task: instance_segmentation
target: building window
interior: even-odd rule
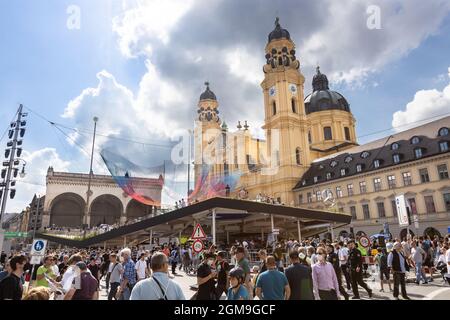
[[[310,145],[312,142],[312,138],[310,130],[308,133],[308,141]]]
[[[354,159],[350,156],[347,156],[344,161],[345,163],[349,163]]]
[[[322,201],[322,198],[321,191],[316,191],[316,197],[317,201]]]
[[[334,160],[330,163],[331,168],[332,167],[333,168],[337,166],[338,164],[338,162]]]
[[[445,127],[443,129],[442,127],[439,131],[438,135],[441,136],[445,136],[449,135],[449,129]]]
[[[301,148],[296,148],[295,154],[296,160],[297,165],[301,165],[300,149]]]
[[[337,198],[341,198],[343,197],[343,193],[340,186],[337,186],[336,189]]]
[[[307,202],[310,203],[312,202],[312,195],[309,191],[307,194]]]
[[[447,179],[449,178],[448,169],[447,171],[447,166],[446,164],[442,164],[437,166],[438,172],[438,173],[440,180]]]
[[[235,155],[234,160],[235,164],[234,162],[235,168],[236,169],[240,168],[239,167],[238,161],[238,157],[239,156]]]
[[[395,218],[397,215],[397,209],[396,202],[395,200],[391,200],[391,203],[393,215]]]
[[[362,165],[361,164],[357,164],[356,166],[356,170],[357,172],[361,172],[362,170]]]
[[[356,211],[356,207],[354,206],[350,206],[350,210],[352,218],[352,219],[356,220],[357,218]]]
[[[367,151],[365,151],[361,153],[361,158],[365,159],[366,158],[370,156],[370,153]]]
[[[433,196],[424,196],[425,203],[426,207],[426,212],[429,213],[435,213],[436,211],[434,203]]]
[[[450,211],[450,193],[445,193],[444,195],[443,193],[444,202],[446,210],[446,211]]]
[[[279,150],[276,150],[275,153],[276,160],[277,166],[280,166],[280,155]]]
[[[418,144],[420,141],[419,137],[413,137],[411,140],[411,144]]]
[[[326,179],[329,180],[330,180],[332,175],[331,174],[329,171],[327,174],[326,172]]]
[[[373,179],[374,185],[374,191],[376,192],[381,190],[381,179],[379,178],[375,178]]]
[[[422,168],[424,169],[419,169],[419,173],[420,177],[422,183],[426,183],[430,181],[430,180],[427,168]]]
[[[365,220],[369,220],[370,219],[370,215],[369,206],[368,204],[363,204],[362,207],[363,211],[363,215]]]
[[[414,148],[415,157],[417,158],[421,158],[423,156],[423,152],[421,148],[416,148],[415,150]]]
[[[442,141],[444,142],[440,142],[439,145],[440,152],[445,152],[449,150],[448,143],[447,141]]]
[[[350,131],[348,127],[344,127],[345,140],[349,141],[351,140],[350,135]]]
[[[403,174],[402,172],[404,186],[408,186],[412,184],[411,175],[411,173],[409,172],[404,172]]]
[[[387,177],[388,183],[388,188],[391,189],[392,189],[396,187],[396,179],[395,175],[390,175]]]
[[[411,199],[407,199],[408,204],[411,211],[411,214],[417,214],[417,208],[415,200],[415,198],[409,198]]]
[[[293,113],[297,113],[296,108],[296,106],[295,99],[291,99],[291,103],[292,111]]]
[[[346,169],[344,168],[340,170],[341,174],[341,176],[345,176],[346,174]]]
[[[363,194],[367,192],[366,182],[364,181],[360,181],[362,182],[359,182],[360,189],[360,193]]]
[[[303,194],[299,194],[298,198],[299,200],[299,204],[302,204],[303,202]]]
[[[380,161],[378,160],[374,160],[373,164],[374,166],[374,168],[379,168],[380,165]]]
[[[377,203],[378,213],[379,217],[382,218],[386,217],[385,210],[384,202],[379,202]]]
[[[324,132],[324,140],[332,140],[332,134],[331,127],[325,127],[323,128]]]
[[[347,186],[348,196],[352,196],[354,194],[353,189],[353,184],[348,184]]]
[[[314,179],[314,183],[317,183],[318,181],[318,176],[316,176],[312,179]]]
[[[400,162],[400,155],[398,154],[394,154],[393,157],[393,162],[396,164]]]
[[[228,176],[229,174],[229,167],[228,163],[225,162],[224,165],[224,176]]]
[[[399,148],[399,144],[397,143],[393,143],[391,146],[391,150],[398,150]]]
[[[277,111],[276,107],[276,103],[274,100],[272,106],[272,111],[273,115],[276,115]]]

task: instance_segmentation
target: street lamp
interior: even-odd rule
[[[92,169],[93,161],[93,156],[95,144],[96,130],[97,123],[99,119],[96,115],[93,119],[94,123],[94,130],[92,146],[90,162],[90,168],[88,180],[88,187],[86,201],[85,213],[83,221],[83,230],[84,228],[83,238],[85,238],[86,234],[86,228],[88,227],[89,223],[89,202],[91,194],[91,181],[93,173]]]

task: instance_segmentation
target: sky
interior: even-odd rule
[[[27,132],[24,138],[24,158],[27,162],[27,177],[17,183],[16,198],[8,201],[7,211],[21,211],[31,200],[34,193],[45,194],[45,176],[49,165],[56,171],[88,172],[94,115],[99,117],[94,166],[94,173],[108,173],[100,157],[100,151],[105,148],[118,153],[138,164],[149,167],[157,165],[170,155],[170,149],[160,145],[193,127],[199,96],[204,90],[204,82],[209,81],[218,99],[221,119],[234,131],[238,120],[247,120],[252,131],[257,133],[263,122],[262,70],[268,34],[274,29],[274,20],[278,15],[282,27],[287,29],[295,43],[301,71],[305,77],[305,97],[311,90],[311,82],[317,63],[330,80],[330,88],[345,96],[356,119],[358,142],[363,143],[403,130],[450,113],[450,2],[446,0],[377,1],[289,0],[211,0],[141,0],[0,1],[0,135],[7,128],[21,102],[28,112]],[[0,142],[3,146],[8,141],[4,137]],[[49,120],[60,125],[50,125]]]

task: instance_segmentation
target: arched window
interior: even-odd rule
[[[293,99],[295,98],[291,99],[291,103],[292,111],[293,113],[297,113],[295,99]]]
[[[297,165],[301,165],[301,161],[300,148],[296,148],[295,154],[296,160]]]
[[[345,140],[348,141],[350,141],[351,140],[350,135],[350,131],[348,127],[344,127]]]
[[[275,153],[276,162],[277,166],[280,166],[280,155],[279,150],[276,150]]]
[[[331,127],[324,127],[324,140],[332,140],[332,134]]]
[[[276,107],[276,103],[277,102],[273,101],[272,108],[273,115],[276,115],[277,112]]]
[[[308,141],[311,145],[312,141],[311,130],[310,132],[309,130],[308,135]]]

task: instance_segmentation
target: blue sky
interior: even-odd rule
[[[321,65],[321,71],[329,76],[332,88],[347,97],[357,122],[357,133],[363,143],[388,134],[366,135],[402,122],[392,119],[395,112],[404,112],[407,104],[413,103],[407,118],[413,121],[423,119],[422,112],[413,112],[419,107],[414,95],[421,90],[436,90],[441,93],[449,84],[450,50],[450,8],[446,1],[436,0],[423,5],[421,1],[392,1],[392,5],[381,1],[335,2],[329,0],[315,1],[217,1],[206,7],[202,1],[110,1],[41,1],[21,0],[17,1],[2,1],[0,5],[0,131],[6,129],[20,102],[53,121],[77,128],[91,128],[93,115],[100,116],[99,131],[143,141],[159,139],[176,130],[192,126],[199,94],[204,90],[203,82],[208,79],[219,100],[222,115],[231,128],[239,120],[247,119],[256,127],[262,124],[263,102],[259,84],[267,35],[272,30],[275,15],[279,15],[282,26],[289,30],[294,40],[306,79],[305,96],[311,89],[310,83],[317,60]],[[15,211],[31,199],[31,192],[44,192],[45,171],[50,164],[62,170],[88,172],[88,157],[77,147],[70,144],[62,134],[36,115],[30,112],[24,146],[30,161],[27,189],[7,207]],[[369,32],[360,24],[366,22],[365,8],[372,2],[381,6],[382,29]],[[81,8],[81,29],[69,30],[66,26],[69,15],[66,11],[71,4]],[[148,161],[151,151],[140,145],[124,146],[132,154],[146,153],[141,157]],[[442,104],[439,108],[423,111],[430,116],[442,113]],[[81,146],[88,147],[88,137],[74,137]],[[71,101],[75,101],[72,114],[62,117]],[[325,7],[332,13],[331,20],[320,17]],[[239,62],[230,58],[229,52],[238,52]],[[102,171],[101,162],[97,157],[95,171]],[[233,71],[233,62],[247,74]],[[316,41],[322,41],[323,50],[317,50]],[[111,142],[105,139],[100,144],[111,147]],[[431,11],[434,21],[427,21]],[[340,37],[334,34],[339,26]],[[426,18],[417,20],[422,13]],[[356,31],[353,24],[361,26]]]

